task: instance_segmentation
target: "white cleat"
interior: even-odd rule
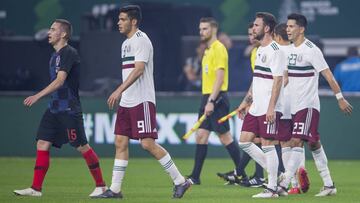
[[[19,190],[15,190],[13,191],[15,195],[26,196],[41,197],[42,195],[43,194],[39,191],[37,191],[32,188],[25,188],[27,189]]]
[[[336,195],[337,191],[338,190],[334,187],[336,186],[323,186],[325,187],[321,188],[320,192],[314,196],[319,197],[329,196]]]
[[[258,194],[251,196],[254,198],[278,198],[279,196],[276,192],[267,188],[268,189],[264,189],[264,191]]]
[[[277,186],[277,194],[280,196],[288,196],[288,193],[286,189],[280,186]]]
[[[96,187],[93,192],[88,196],[90,197],[95,197],[100,195],[104,193],[108,188],[107,186],[103,186],[99,187]]]

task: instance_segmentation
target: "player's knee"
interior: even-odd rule
[[[247,132],[242,132],[240,136],[240,142],[252,142],[255,136],[253,133]]]
[[[84,153],[87,152],[90,148],[89,144],[85,144],[87,145],[80,146],[76,148],[78,152],[79,151],[80,153]]]
[[[51,143],[47,141],[42,140],[38,140],[37,143],[37,150],[41,150],[48,151],[50,149]]]
[[[311,151],[314,151],[320,148],[321,146],[320,142],[310,142],[309,141],[308,146]]]
[[[147,151],[152,151],[153,147],[154,147],[154,143],[150,142],[148,142],[142,141],[141,144],[142,148]]]
[[[233,138],[232,138],[230,133],[225,133],[227,134],[223,134],[219,136],[219,138],[221,142],[223,145],[227,145],[233,142]]]
[[[292,138],[290,142],[291,142],[291,147],[303,147],[303,141],[301,139],[297,138]]]

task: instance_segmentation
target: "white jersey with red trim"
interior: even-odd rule
[[[284,54],[282,50],[280,50],[279,46],[274,40],[270,44],[264,47],[260,46],[257,51],[256,54],[255,66],[253,76],[252,86],[253,102],[249,110],[252,115],[257,116],[265,115],[268,109],[269,104],[272,92],[273,82],[273,76],[282,76],[286,65],[286,59]],[[281,93],[280,94],[274,111],[282,112],[281,97]]]
[[[145,69],[142,75],[130,86],[124,91],[121,98],[120,105],[124,107],[133,107],[139,104],[147,101],[151,102],[155,104],[155,92],[153,76],[153,47],[151,42],[147,35],[143,31],[138,30],[132,37],[125,40],[122,45],[122,78],[124,82],[128,77],[135,67],[135,62],[145,62]]]
[[[279,99],[283,100],[282,101],[281,103],[282,103],[283,110],[281,111],[283,115],[282,115],[281,119],[291,119],[291,103],[290,99],[291,99],[289,90],[288,85],[286,86],[285,87],[283,82],[283,89],[281,97]],[[286,62],[285,65],[285,70],[283,71],[287,71],[287,61],[288,55],[290,52],[291,46],[289,45],[279,45],[280,50],[282,50],[284,54]]]
[[[304,42],[296,48],[292,43],[290,51],[288,55],[288,69],[289,83],[288,87],[290,92],[291,98],[291,114],[294,114],[299,111],[306,108],[314,108],[320,111],[320,102],[318,94],[318,87],[319,73],[329,67],[325,60],[323,55],[321,51],[317,46],[307,39],[305,38]]]

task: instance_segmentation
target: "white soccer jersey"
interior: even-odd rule
[[[273,84],[273,76],[282,76],[286,65],[286,59],[284,53],[279,49],[279,45],[273,40],[270,44],[265,47],[259,47],[256,53],[255,67],[253,75],[252,87],[253,101],[249,111],[252,115],[257,116],[265,115],[268,109],[269,104],[271,96]],[[282,112],[281,101],[281,92],[280,94],[274,111]]]
[[[291,119],[291,103],[290,99],[291,99],[289,90],[288,85],[285,88],[283,82],[283,89],[281,97],[278,99],[281,99],[281,103],[283,108],[283,110],[281,111],[283,115],[282,115],[281,119]],[[279,45],[280,50],[282,50],[284,54],[286,62],[285,65],[285,70],[287,70],[287,59],[288,55],[290,52],[291,46],[289,45]]]
[[[122,45],[122,78],[124,82],[135,67],[135,62],[145,62],[145,69],[142,75],[130,86],[124,91],[121,98],[120,105],[124,107],[133,107],[137,105],[146,101],[151,102],[155,104],[155,92],[153,76],[153,47],[151,42],[147,35],[143,31],[138,30],[131,38],[125,40]]]
[[[294,114],[299,111],[306,108],[314,108],[320,111],[320,102],[318,94],[318,87],[319,73],[323,70],[329,68],[328,64],[327,64],[321,51],[317,46],[307,39],[299,46],[295,47],[292,43],[288,57],[288,61],[289,89],[291,96],[291,113]]]

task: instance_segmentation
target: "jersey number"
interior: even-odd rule
[[[144,133],[145,131],[144,121],[142,119],[141,121],[137,121],[137,126],[139,130],[138,133]]]
[[[293,132],[292,134],[304,135],[304,129],[305,123],[301,122],[295,122],[293,128]]]
[[[75,141],[77,137],[76,132],[76,130],[74,129],[67,129],[67,133],[69,141],[71,142]]]
[[[296,65],[297,55],[298,54],[290,54],[289,58],[288,56],[289,64],[289,65],[294,66]]]

